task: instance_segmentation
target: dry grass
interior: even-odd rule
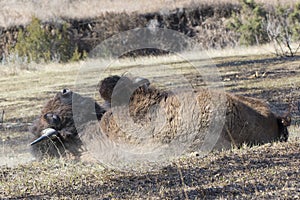
[[[46,160],[41,163],[34,162],[29,164],[17,166],[13,168],[3,167],[0,170],[0,198],[61,199],[137,199],[172,199],[176,198],[183,199],[193,199],[197,198],[202,199],[271,199],[298,199],[300,182],[299,179],[300,172],[299,170],[300,158],[299,150],[300,146],[299,140],[294,142],[269,144],[263,146],[243,149],[226,151],[218,153],[212,153],[203,158],[193,157],[184,157],[175,161],[162,169],[148,172],[122,172],[111,170],[107,170],[96,164],[77,163],[61,160]]]
[[[214,0],[182,0],[184,1],[176,0],[164,0],[140,1],[130,0],[126,1],[118,0],[89,0],[81,1],[77,0],[73,1],[69,0],[62,1],[58,0],[28,1],[18,0],[12,0],[10,1],[0,1],[0,25],[5,27],[17,24],[26,24],[30,21],[32,16],[35,16],[43,20],[57,20],[61,17],[80,18],[88,18],[97,16],[104,12],[110,11],[119,12],[125,11],[128,12],[142,12],[140,13],[160,11],[163,12],[177,8],[179,8],[204,4],[209,4],[232,3],[238,3],[238,0],[224,0],[220,1]],[[273,0],[269,1],[265,0],[257,0],[257,2],[268,4],[274,4],[278,3],[287,4],[294,4],[298,2],[297,0]]]
[[[291,135],[291,140],[287,143],[269,144],[259,147],[250,148],[246,147],[241,149],[209,154],[204,158],[186,157],[177,160],[165,168],[150,172],[122,172],[104,169],[101,165],[59,160],[46,160],[42,162],[32,162],[28,144],[32,137],[26,128],[39,112],[44,103],[58,91],[66,87],[77,90],[78,73],[84,69],[90,69],[81,79],[85,78],[83,86],[90,89],[89,93],[99,100],[95,90],[95,86],[101,78],[110,74],[120,74],[126,71],[137,72],[153,81],[159,80],[171,87],[177,80],[172,75],[181,74],[196,86],[201,83],[197,81],[190,64],[178,56],[162,56],[158,57],[139,58],[133,59],[128,58],[113,62],[100,60],[90,60],[79,63],[39,65],[33,64],[26,66],[11,66],[14,70],[5,66],[0,67],[0,111],[5,109],[4,124],[0,123],[0,138],[2,142],[0,153],[1,165],[5,164],[11,167],[0,166],[0,198],[54,198],[58,199],[85,198],[153,198],[157,199],[189,198],[226,199],[239,198],[278,198],[299,197],[300,188],[299,175],[299,152],[300,146],[299,111],[296,107],[292,109],[293,119],[293,125],[289,128]],[[300,103],[299,87],[300,83],[300,61],[299,56],[287,59],[277,59],[270,55],[242,55],[231,50],[232,54],[226,57],[221,53],[210,54],[220,74],[225,90],[245,95],[259,97],[273,103],[277,109],[283,111],[287,108],[289,103]],[[196,66],[210,63],[205,56],[199,52],[185,53],[183,57],[190,57]],[[99,68],[107,70],[97,75]]]

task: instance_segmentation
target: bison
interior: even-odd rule
[[[133,119],[132,123],[127,123],[123,124],[123,130],[132,130],[131,126],[137,126],[142,125],[137,131],[143,128],[147,124],[157,124],[152,122],[157,118],[167,120],[163,128],[157,131],[155,126],[150,131],[151,139],[156,141],[153,143],[166,142],[170,142],[181,134],[186,135],[194,134],[194,144],[190,144],[194,151],[204,144],[203,143],[205,134],[215,134],[208,131],[220,131],[218,139],[214,145],[214,149],[227,149],[236,146],[238,147],[245,143],[250,145],[259,144],[275,141],[287,141],[288,137],[288,132],[287,128],[290,124],[291,120],[289,116],[279,116],[272,112],[268,104],[259,99],[247,97],[205,89],[200,89],[191,94],[191,92],[180,91],[175,94],[171,91],[163,91],[153,87],[149,87],[149,83],[141,87],[141,83],[137,85],[136,77],[130,80],[128,77],[121,77],[113,76],[105,79],[101,82],[99,90],[101,96],[105,99],[101,91],[108,91],[113,91],[114,95],[110,92],[110,98],[114,96],[114,109],[110,109],[103,117],[101,124],[102,131],[108,135],[113,140],[123,134],[130,134],[126,131],[119,130],[121,121],[124,116],[121,111],[129,109],[129,113],[125,115],[127,122],[131,122],[127,119]],[[222,112],[224,116],[224,123],[221,131],[216,129],[214,130],[208,128],[215,124]],[[158,116],[163,113],[165,114],[163,119]],[[189,119],[182,119],[184,115]],[[107,84],[112,88],[106,88]],[[120,113],[114,115],[114,111]],[[193,109],[187,111],[188,107]],[[218,101],[223,98],[225,101]],[[192,112],[194,116],[187,112]],[[149,82],[147,79],[143,82]],[[129,139],[132,140],[132,134]],[[111,103],[112,100],[107,98]]]
[[[82,96],[74,92],[67,90],[58,93],[45,105],[40,116],[35,122],[31,130],[37,139],[32,142],[33,151],[39,158],[44,155],[57,156],[70,154],[78,159],[86,151],[84,143],[92,142],[95,148],[104,156],[115,156],[108,153],[112,147],[116,149],[121,146],[142,148],[146,146],[154,149],[161,146],[170,151],[176,151],[183,146],[187,152],[216,149],[217,150],[230,148],[234,145],[238,147],[245,143],[250,145],[257,144],[262,144],[274,141],[288,141],[288,132],[287,128],[290,124],[290,118],[278,116],[272,112],[266,103],[258,99],[205,89],[201,89],[190,92],[184,91],[166,91],[152,87],[147,79],[112,76],[101,81],[99,85],[99,93],[107,103],[106,109],[99,105],[91,98]],[[82,106],[82,112],[78,112],[74,116],[74,97],[77,101],[75,108]],[[85,105],[92,105],[93,109],[85,109]]]

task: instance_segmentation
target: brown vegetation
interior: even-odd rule
[[[55,32],[64,35],[66,41],[60,42],[54,41],[55,48],[59,48],[59,43],[71,44],[70,49],[77,47],[76,51],[83,59],[85,52],[89,52],[102,42],[114,35],[138,28],[159,28],[168,29],[180,32],[194,39],[200,49],[221,49],[227,47],[235,47],[241,44],[251,45],[268,43],[274,40],[278,42],[283,32],[290,32],[285,40],[290,42],[297,41],[297,32],[299,23],[297,7],[291,7],[296,2],[291,2],[290,7],[277,7],[279,4],[264,2],[263,6],[249,2],[248,3],[235,1],[222,1],[220,2],[188,2],[184,4],[175,1],[173,6],[168,5],[169,9],[162,10],[156,9],[150,11],[138,12],[129,12],[123,11],[110,9],[106,12],[100,12],[92,16],[67,16],[63,15],[59,20],[55,19],[44,19],[42,27],[50,34]],[[0,26],[0,53],[1,59],[9,60],[13,49],[20,38],[17,37],[19,31],[24,29],[24,22],[13,26],[3,27]],[[126,55],[138,55],[161,54],[166,52],[152,48],[152,49],[142,49],[132,52],[130,52]],[[272,25],[274,30],[271,31],[270,25],[276,22],[269,19],[276,19],[280,17],[285,21],[286,30],[280,29],[277,30],[278,26]],[[277,9],[289,12],[286,14],[280,14],[273,11]],[[294,55],[296,51],[289,43],[289,51]],[[285,52],[285,44],[280,41],[281,49]],[[248,12],[243,11],[245,5],[248,5]],[[251,16],[257,11],[263,12],[258,15]],[[116,49],[121,48],[121,45],[114,44]],[[293,20],[289,20],[287,16],[293,16]],[[161,38],[158,38],[158,43],[162,43]],[[270,37],[266,36],[268,31]],[[73,52],[66,52],[71,55]],[[65,26],[67,30],[61,28]],[[174,8],[175,4],[179,6]],[[67,49],[62,46],[61,49]],[[255,5],[252,9],[252,4]]]

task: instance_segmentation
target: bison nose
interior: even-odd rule
[[[38,138],[29,144],[32,145],[33,145],[42,141],[48,138],[52,138],[50,137],[57,135],[58,133],[55,129],[49,128],[45,129],[41,132],[44,133]]]

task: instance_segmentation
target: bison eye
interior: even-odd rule
[[[46,120],[49,125],[54,126],[56,127],[60,125],[61,121],[60,117],[58,115],[50,113],[48,113],[43,116],[45,120]]]

